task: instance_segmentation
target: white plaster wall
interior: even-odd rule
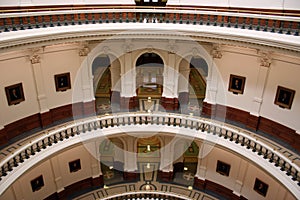
[[[225,187],[233,189],[235,185],[235,181],[238,176],[239,171],[240,163],[242,159],[235,155],[224,150],[217,148],[213,148],[211,152],[206,156],[207,160],[207,164],[206,166],[207,170],[206,175],[206,179],[214,181],[214,182],[225,186]],[[230,171],[229,176],[224,176],[218,173],[216,173],[217,163],[218,159],[219,160],[230,165]]]
[[[43,199],[48,196],[55,192],[56,192],[55,187],[53,174],[51,170],[51,165],[49,160],[43,162],[39,165],[33,168],[28,172],[21,177],[14,183],[12,187],[17,188],[18,186],[21,191],[22,192],[16,192],[16,199],[18,200],[25,199],[23,200],[38,199]],[[41,175],[43,176],[44,186],[40,190],[33,192],[31,186],[31,180],[35,179],[36,178]]]
[[[88,178],[92,176],[91,165],[90,158],[91,160],[91,155],[84,146],[81,145],[63,152],[57,156],[59,165],[59,167],[63,184],[64,187],[77,182],[83,179],[84,179]],[[79,159],[80,159],[81,169],[81,170],[71,173],[70,174],[69,167],[69,162],[73,161]]]
[[[235,185],[237,180],[242,182],[242,187],[240,193],[241,195],[250,199],[258,199],[256,200],[271,199],[277,200],[284,199],[296,199],[288,193],[286,188],[280,184],[275,180],[267,173],[256,166],[251,162],[240,157],[236,155],[226,151],[220,148],[215,147],[206,157],[207,161],[206,166],[206,179],[211,180],[216,183],[220,184],[234,191]],[[257,178],[269,185],[268,191],[266,197],[264,197],[253,190],[254,185],[256,177]],[[217,162],[219,160],[226,163],[230,165],[230,171],[229,176],[224,176],[216,172]],[[242,162],[246,162],[246,170],[240,173],[240,170]],[[242,176],[242,180],[240,179]]]
[[[46,49],[41,61],[42,70],[45,84],[46,93],[49,109],[57,107],[63,105],[72,104],[70,103],[78,102],[82,95],[81,82],[81,77],[78,73],[79,68],[81,64],[79,59],[78,50],[73,47],[60,47],[58,46],[55,48]],[[66,72],[70,72],[71,86],[71,90],[67,90],[63,92],[57,92],[55,86],[55,82],[54,75],[64,73],[68,73]],[[72,92],[76,89],[76,93]],[[77,85],[74,84],[77,83]]]
[[[7,55],[0,55],[0,64],[1,76],[0,83],[1,87],[0,94],[0,106],[1,110],[0,119],[0,125],[4,125],[9,123],[37,113],[39,112],[36,90],[31,63],[29,59],[24,52],[13,52]],[[25,100],[17,105],[13,105],[9,106],[7,100],[5,91],[5,87],[16,84],[22,83]]]
[[[97,142],[93,141],[89,141],[89,145],[98,146],[91,152],[89,152],[84,144],[77,146],[72,146],[68,149],[55,155],[49,160],[42,161],[41,163],[33,167],[16,181],[12,185],[0,198],[0,200],[15,200],[21,200],[42,199],[56,192],[62,188],[57,188],[57,183],[62,182],[62,187],[65,187],[71,184],[87,178],[92,177],[92,163],[97,162],[93,156],[98,150],[99,145],[94,145],[100,141],[97,138]],[[291,200],[295,199],[287,190],[267,173],[259,168],[255,166],[255,161],[253,163],[246,159],[244,159],[215,145],[205,157],[205,163],[206,172],[205,179],[210,180],[232,190],[234,190],[236,178],[241,180],[242,184],[241,195],[253,199],[272,199],[276,200],[282,199]],[[253,190],[254,183],[256,178],[258,178],[269,185],[267,196],[264,198]],[[230,164],[230,173],[228,177],[216,173],[216,165],[218,160]],[[45,186],[36,192],[32,192],[31,188],[30,181],[39,176],[39,175],[43,175]],[[79,158],[81,161],[81,170],[70,174],[68,163]],[[124,146],[128,146],[130,141],[127,136],[123,141],[127,141]],[[175,146],[184,146],[181,139]],[[244,165],[245,170],[240,171],[241,165]],[[16,198],[14,198],[13,190],[16,194]]]
[[[286,193],[286,189],[281,185],[276,182],[276,181],[263,171],[259,168],[249,163],[247,171],[245,173],[245,178],[241,193],[244,196],[251,197],[251,199],[261,200],[270,199],[275,200],[286,199],[295,199],[294,197],[288,196],[285,197]],[[265,197],[259,194],[255,191],[253,189],[255,182],[256,177],[257,178],[265,183],[269,185],[267,193]]]
[[[300,117],[300,86],[299,82],[300,66],[300,58],[294,59],[288,56],[279,56],[274,55],[274,59],[272,61],[265,91],[262,104],[261,111],[261,115],[276,122],[281,123],[296,130],[300,131],[299,115]],[[295,94],[291,109],[284,109],[274,104],[275,97],[278,85],[295,90]]]
[[[256,77],[258,76],[259,64],[256,56],[251,55],[253,52],[249,50],[241,49],[238,48],[236,49],[229,47],[223,47],[227,49],[224,49],[223,55],[221,59],[215,59],[215,64],[218,70],[220,78],[218,84],[217,101],[216,99],[217,104],[225,105],[247,111],[251,110],[252,99],[255,95]],[[228,91],[230,76],[230,74],[246,77],[244,92],[245,93],[236,95]]]

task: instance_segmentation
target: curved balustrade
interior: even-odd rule
[[[90,24],[113,23],[143,23],[147,21],[153,23],[202,25],[223,27],[245,29],[298,36],[299,36],[300,22],[300,17],[291,17],[271,15],[252,14],[228,12],[220,12],[196,10],[187,10],[151,9],[101,9],[79,10],[50,11],[19,13],[6,13],[0,15],[0,32],[19,31],[21,30],[74,25]]]
[[[102,200],[116,200],[122,198],[122,199],[131,200],[176,200],[180,199],[189,200],[189,199],[187,196],[175,194],[175,193],[168,192],[150,191],[136,191],[134,192],[130,192],[113,195],[106,198],[102,198]]]
[[[34,156],[48,147],[77,135],[85,134],[89,131],[103,129],[107,129],[114,127],[148,125],[156,125],[177,127],[195,130],[199,134],[204,134],[214,135],[236,144],[236,145],[240,145],[248,149],[272,163],[282,171],[286,172],[287,177],[288,176],[300,186],[299,167],[293,163],[283,155],[250,135],[224,125],[198,117],[180,114],[162,113],[144,113],[120,113],[116,115],[107,115],[99,116],[96,118],[90,118],[80,122],[75,122],[67,126],[59,128],[56,130],[42,133],[38,138],[23,146],[1,161],[0,180],[8,174],[12,172],[19,164],[24,162],[33,156]]]

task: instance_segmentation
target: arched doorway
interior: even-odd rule
[[[189,113],[192,113],[196,115],[200,115],[202,108],[202,104],[205,97],[206,87],[206,78],[208,74],[208,66],[206,62],[203,58],[199,57],[191,57],[190,62],[186,61],[189,59],[182,59],[179,65],[179,73],[180,75],[178,81],[178,86],[179,102],[181,111]]]
[[[103,141],[100,145],[99,149],[100,153],[100,159],[101,169],[103,176],[104,184],[107,185],[118,183],[123,181],[124,180],[123,176],[124,168],[124,145],[122,141],[120,139],[116,138],[111,138],[113,139],[107,139]]]
[[[152,137],[143,138],[139,138],[137,142],[137,161],[138,167],[140,174],[140,180],[149,183],[153,182],[151,181],[156,181],[158,169],[159,169],[160,161],[161,157],[160,153],[161,143],[158,137],[156,136],[150,136]]]
[[[163,85],[163,78],[164,64],[162,58],[158,54],[154,53],[144,53],[137,59],[136,64],[136,79],[137,95],[139,102],[140,110],[158,110],[159,101],[161,97],[162,93]]]
[[[100,55],[95,58],[92,64],[92,73],[94,77],[94,88],[96,103],[97,114],[101,114],[108,113],[112,112],[112,106],[115,110],[119,110],[121,85],[120,82],[120,63],[117,59],[112,56],[106,55]]]
[[[187,186],[193,186],[194,178],[195,175],[197,171],[199,148],[197,144],[193,141],[193,142],[185,140],[181,140],[176,142],[174,150],[174,154],[173,173],[173,181],[176,183]]]

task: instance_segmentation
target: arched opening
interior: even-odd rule
[[[150,136],[152,137],[143,138],[139,138],[137,142],[137,161],[138,167],[140,174],[140,180],[143,181],[150,182],[155,181],[157,176],[157,172],[159,168],[161,155],[160,154],[161,143],[158,137],[156,136]]]
[[[112,106],[114,106],[114,109],[118,109],[120,102],[120,92],[121,88],[120,79],[120,63],[117,59],[112,56],[104,55],[100,55],[93,60],[92,67],[92,71],[94,78],[94,88],[96,103],[97,114],[101,114],[108,113],[112,112]]]
[[[158,54],[154,53],[144,53],[137,59],[136,64],[136,79],[137,95],[139,102],[140,106],[140,110],[158,110],[160,98],[161,98],[163,86],[163,78],[164,64],[162,58]]]
[[[100,159],[101,169],[103,176],[104,184],[106,185],[115,184],[123,181],[124,180],[123,176],[124,168],[124,145],[122,141],[120,139],[116,138],[111,138],[113,139],[107,139],[103,141],[100,145],[99,149],[100,153]]]
[[[194,177],[197,171],[199,148],[197,144],[194,141],[192,142],[185,140],[180,140],[175,144],[174,153],[173,174],[173,181],[178,184],[188,186],[193,186],[194,181]],[[183,154],[181,153],[184,152]]]
[[[179,101],[181,111],[195,114],[200,116],[202,108],[202,104],[205,97],[206,87],[206,78],[208,74],[208,66],[206,62],[203,58],[199,57],[191,57],[190,62],[187,61],[187,59],[183,59],[180,63],[179,68],[179,73],[180,73],[178,85]]]

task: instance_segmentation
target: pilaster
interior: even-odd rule
[[[235,186],[234,184],[233,194],[237,195],[238,196],[242,195],[241,194],[242,189],[245,178],[245,175],[247,171],[248,166],[248,162],[241,159],[239,167],[239,171],[237,176],[235,180]]]
[[[93,77],[89,67],[87,56],[90,51],[88,45],[88,43],[80,43],[78,48],[79,62],[81,66],[81,79],[83,98],[83,114],[85,115],[89,115],[95,113],[94,100],[95,100],[94,96],[93,87]]]
[[[222,58],[222,54],[221,47],[219,44],[213,44],[211,52],[210,51],[212,58],[212,62],[210,65],[208,74],[207,83],[206,95],[205,96],[204,102],[215,105],[216,104],[216,100],[218,83],[218,69],[215,63],[216,58],[217,59],[221,59]]]
[[[56,188],[56,192],[59,193],[63,191],[64,189],[63,184],[63,180],[61,174],[61,170],[60,172],[58,157],[56,156],[52,158],[51,157],[50,162],[51,166],[54,179]]]
[[[265,89],[269,72],[269,70],[271,63],[271,56],[269,52],[258,51],[258,63],[260,64],[259,68],[259,72],[257,78],[255,93],[256,95],[253,99],[252,107],[250,111],[250,117],[247,124],[247,127],[254,130],[257,130],[257,125],[258,127],[260,113],[261,105],[263,100],[263,96]]]
[[[39,105],[40,115],[41,126],[44,127],[52,123],[52,119],[51,115],[49,111],[46,93],[44,84],[44,80],[42,70],[42,61],[41,63],[42,57],[43,49],[32,49],[30,53],[29,59],[31,63],[34,78],[37,95],[37,97]]]

